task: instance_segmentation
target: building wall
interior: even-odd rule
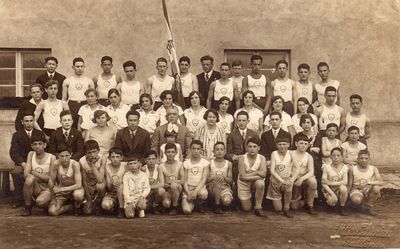
[[[341,81],[344,100],[344,107],[348,109],[348,96],[356,92],[363,95],[365,112],[374,122],[375,136],[370,142],[377,148],[391,144],[398,147],[391,132],[396,134],[400,133],[397,123],[400,119],[400,112],[395,109],[400,103],[398,82],[400,82],[399,36],[400,32],[400,1],[356,0],[351,1],[337,0],[333,1],[289,0],[275,1],[255,0],[245,1],[235,0],[203,1],[197,0],[185,1],[167,0],[172,27],[179,56],[188,55],[192,60],[192,71],[198,73],[201,69],[198,59],[205,54],[212,54],[216,59],[216,66],[223,61],[223,48],[278,49],[291,49],[291,76],[296,79],[296,67],[299,63],[306,62],[312,66],[312,80],[317,82],[316,65],[321,60],[328,62],[331,67],[331,77]],[[73,57],[82,56],[86,61],[86,74],[91,77],[100,72],[100,57],[107,54],[113,56],[115,72],[122,75],[121,62],[133,58],[138,64],[137,78],[143,81],[155,71],[155,59],[160,56],[167,56],[165,47],[166,43],[165,25],[162,14],[161,0],[123,0],[83,1],[75,0],[63,1],[59,0],[49,1],[17,0],[2,0],[0,4],[0,47],[33,48],[51,48],[54,54],[59,60],[59,71],[67,75],[72,73],[71,66]],[[396,159],[385,155],[384,163],[395,163]],[[383,137],[393,138],[387,142]]]

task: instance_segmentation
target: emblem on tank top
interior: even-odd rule
[[[219,170],[217,171],[216,172],[217,177],[218,176],[222,176],[223,174],[223,172]]]
[[[332,121],[335,119],[335,114],[331,113],[329,115],[328,113],[328,118],[331,122]]]
[[[75,87],[76,87],[77,90],[81,90],[83,88],[83,84],[79,83],[77,83]]]
[[[112,118],[112,122],[115,123],[119,122],[118,121],[118,117],[117,116],[113,116]]]
[[[285,169],[286,168],[284,164],[278,164],[277,167],[277,171],[279,172],[283,172]]]
[[[358,184],[364,186],[368,184],[368,181],[365,179],[360,179],[358,182]]]
[[[254,84],[257,89],[261,86],[261,85],[260,81],[255,81]]]
[[[282,85],[280,87],[280,91],[282,92],[286,92],[287,88],[286,86]]]
[[[105,83],[104,84],[105,88],[109,88],[111,84],[108,80],[103,82]]]
[[[221,94],[225,95],[227,92],[227,88],[221,88],[220,90]]]
[[[111,178],[113,185],[118,185],[120,183],[120,179],[118,175],[113,175]]]
[[[198,126],[199,122],[199,120],[197,119],[193,119],[192,121],[192,125],[196,127]]]
[[[340,180],[339,176],[333,176],[332,179],[333,182],[339,182]]]
[[[143,119],[143,123],[146,124],[150,123],[149,122],[149,118],[148,117],[144,117]]]
[[[227,122],[225,121],[221,121],[221,125],[224,130],[227,126]]]
[[[149,183],[150,185],[155,183],[156,180],[152,177],[149,177]]]
[[[359,123],[358,122],[357,120],[351,120],[351,125],[355,126]]]
[[[170,175],[168,178],[172,181],[173,181],[177,178],[173,175]]]
[[[199,167],[194,167],[191,169],[191,173],[195,175],[197,175],[198,174],[200,170],[199,171]]]
[[[57,108],[54,107],[50,109],[50,113],[54,116],[56,116],[58,112]]]
[[[62,180],[67,180],[69,178],[67,174],[61,174],[60,176]]]
[[[305,95],[309,93],[309,89],[307,88],[302,88],[302,93]]]
[[[39,167],[38,167],[34,169],[35,172],[43,174],[41,173],[43,173],[43,169]]]

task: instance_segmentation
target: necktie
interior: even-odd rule
[[[68,131],[65,131],[64,133],[65,141],[68,142],[68,135],[69,135]]]
[[[246,135],[244,131],[241,132],[242,134],[243,141],[245,141],[246,137]]]
[[[50,80],[52,80],[54,76],[53,74],[50,74],[49,77]]]
[[[209,79],[209,74],[207,73],[206,72],[205,77],[206,81],[210,80]]]
[[[277,136],[277,130],[273,130],[273,133],[275,140]]]
[[[31,137],[31,131],[28,131],[27,134],[30,139]]]

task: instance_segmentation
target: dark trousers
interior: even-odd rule
[[[85,105],[86,103],[86,101],[77,101],[69,100],[68,103],[69,107],[72,117],[73,121],[73,125],[71,125],[75,128],[77,128],[79,117],[78,113],[81,106]]]

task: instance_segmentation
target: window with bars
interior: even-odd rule
[[[38,76],[46,71],[44,67],[44,58],[51,54],[51,49],[18,49],[0,48],[0,107],[4,108],[10,106],[14,106],[17,101],[18,97],[24,97],[29,96],[29,86],[35,82]]]
[[[244,66],[242,71],[243,75],[248,75],[251,71],[250,58],[253,54],[257,54],[263,57],[263,63],[261,72],[268,77],[272,82],[277,76],[275,69],[275,63],[280,60],[285,60],[290,64],[290,50],[283,50],[261,49],[224,49],[225,61],[231,64],[234,60],[240,60]],[[290,78],[290,71],[289,76]]]

